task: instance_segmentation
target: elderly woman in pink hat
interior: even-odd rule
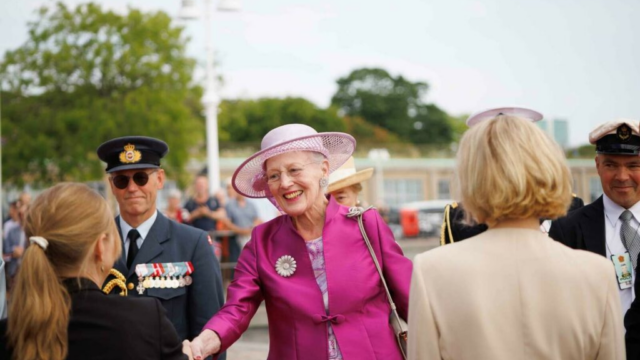
[[[269,324],[270,344],[268,359],[343,360],[372,359],[401,360],[402,354],[389,321],[390,305],[373,260],[355,219],[346,216],[349,210],[325,194],[329,175],[349,159],[355,148],[355,140],[348,134],[335,132],[319,133],[309,126],[291,123],[272,130],[262,140],[261,150],[245,161],[233,174],[232,185],[239,193],[252,198],[269,198],[285,214],[255,228],[239,259],[233,282],[229,285],[226,305],[205,325],[203,332],[191,343],[195,358],[220,353],[232,345],[247,328],[260,303],[265,300]],[[408,296],[412,266],[410,260],[404,257],[390,230],[376,211],[368,211],[363,214],[364,226],[400,316],[406,320],[408,309]]]

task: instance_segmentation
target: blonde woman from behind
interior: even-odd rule
[[[620,303],[612,264],[603,257],[583,251],[573,250],[549,238],[539,230],[539,218],[554,219],[564,215],[571,200],[571,177],[561,149],[537,127],[527,120],[511,116],[500,115],[470,128],[463,137],[457,156],[456,190],[469,216],[479,223],[487,223],[489,230],[463,242],[439,248],[416,256],[410,293],[409,318],[409,358],[467,360],[556,359],[573,360],[625,358],[624,341]]]
[[[17,276],[15,288],[12,293],[8,320],[0,321],[0,359],[30,359],[45,360],[82,359],[188,359],[182,352],[183,345],[157,300],[148,298],[130,298],[105,294],[99,289],[121,252],[121,243],[112,214],[103,198],[84,184],[62,183],[47,190],[36,199],[26,216],[25,231],[30,243],[24,253],[21,270]]]

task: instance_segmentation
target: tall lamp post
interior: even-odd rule
[[[195,5],[195,0],[182,0],[182,6],[180,11],[178,17],[185,20],[199,19],[204,13],[205,48],[206,54],[206,83],[205,92],[201,101],[205,108],[206,128],[207,158],[207,165],[209,185],[210,192],[213,193],[219,189],[220,185],[219,151],[218,138],[218,125],[217,121],[218,107],[220,100],[216,86],[214,62],[214,55],[211,20],[211,10],[212,0],[204,0],[204,11],[200,11]],[[240,10],[240,0],[219,0],[216,11],[232,12]]]

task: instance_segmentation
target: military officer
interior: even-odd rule
[[[640,250],[640,237],[637,233],[640,216],[640,156],[640,143],[639,124],[636,120],[620,119],[600,125],[589,134],[590,143],[596,145],[596,168],[601,181],[604,194],[595,201],[573,212],[566,217],[553,222],[548,235],[572,248],[587,250],[607,257],[613,264],[618,282],[623,314],[627,312],[634,298],[633,281],[638,254]]]
[[[465,213],[462,205],[455,202],[446,206],[443,217],[443,223],[441,227],[441,245],[449,244],[469,238],[480,234],[488,229],[487,224],[473,224],[465,221]],[[482,121],[491,119],[497,116],[502,115],[516,116],[527,119],[533,122],[540,121],[544,116],[540,113],[531,109],[516,107],[503,107],[482,111],[471,116],[466,120],[466,124],[470,127]],[[583,200],[574,195],[571,205],[568,211],[572,211],[581,207],[584,205]],[[548,225],[545,229],[543,222],[540,229],[546,232]]]
[[[123,242],[122,256],[114,266],[126,279],[129,296],[145,296],[158,298],[166,310],[168,316],[182,339],[192,339],[199,334],[206,322],[220,309],[224,302],[220,268],[211,246],[209,237],[204,231],[169,220],[156,207],[157,192],[164,187],[165,173],[159,162],[169,151],[166,143],[153,137],[129,136],[110,140],[100,145],[97,151],[99,158],[107,164],[106,171],[109,175],[111,189],[118,202],[120,213],[116,220]]]

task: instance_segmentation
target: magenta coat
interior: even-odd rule
[[[390,307],[373,261],[361,235],[356,219],[346,218],[348,208],[340,205],[330,196],[323,232],[323,241],[330,314],[326,315],[321,292],[315,278],[305,242],[296,231],[289,216],[280,216],[253,229],[251,240],[242,251],[235,272],[235,277],[228,289],[227,303],[204,327],[220,335],[223,351],[233,344],[247,328],[261,301],[265,300],[269,327],[269,360],[328,360],[327,320],[331,323],[344,360],[372,359],[397,360],[402,359],[389,322]],[[390,230],[376,210],[369,210],[364,215],[365,228],[381,266],[400,315],[406,320],[408,311],[408,299],[412,268],[412,262],[404,256]],[[280,276],[275,269],[276,260],[285,255],[291,255],[298,264],[294,274],[287,278]]]

